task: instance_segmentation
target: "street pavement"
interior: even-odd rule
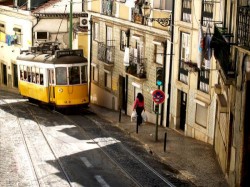
[[[118,111],[111,110],[97,105],[91,104],[89,110],[95,113],[101,117],[109,121],[114,125],[118,127],[143,144],[145,148],[151,154],[157,157],[165,164],[176,170],[187,179],[197,186],[203,187],[227,187],[228,184],[216,158],[216,155],[212,145],[185,136],[179,132],[175,130],[166,127],[158,126],[158,138],[157,142],[155,136],[156,132],[156,128],[155,124],[149,123],[144,123],[138,128],[138,132],[137,134],[136,123],[131,121],[130,116],[123,114]]]

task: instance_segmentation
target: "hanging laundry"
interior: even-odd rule
[[[204,38],[206,39],[204,39],[205,43],[204,51],[205,65],[205,69],[209,69],[211,68],[210,66],[211,64],[212,50],[210,46],[211,40],[212,38],[210,30],[210,25],[208,22],[207,27],[206,34]]]
[[[198,46],[197,61],[197,65],[200,70],[201,67],[202,62],[203,64],[204,54],[204,40],[202,28],[202,27],[201,23],[199,27],[198,42]]]

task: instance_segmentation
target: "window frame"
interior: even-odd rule
[[[22,45],[22,31],[21,27],[16,26],[12,28],[14,29],[12,30],[16,33],[14,35],[16,38],[15,37],[13,43],[16,45]]]
[[[188,72],[185,68],[184,70],[184,64],[182,63],[190,61],[190,48],[191,44],[190,33],[182,32],[180,32],[180,46],[179,63],[179,67],[178,80],[186,84],[188,84]],[[183,51],[185,52],[183,55]]]
[[[200,105],[199,103],[196,103],[196,107],[195,118],[195,123],[202,127],[206,129],[208,124],[208,111],[209,113],[208,107]],[[200,115],[197,114],[197,110],[198,112],[202,112],[202,110],[206,110],[206,114]],[[200,108],[197,107],[199,106]],[[199,117],[201,118],[200,120]],[[200,121],[203,120],[205,121]],[[203,116],[201,117],[199,116]]]
[[[163,65],[164,57],[164,47],[163,46],[158,44],[154,44],[154,62],[157,64]],[[158,61],[159,58],[161,62]],[[159,52],[158,49],[161,49]]]
[[[99,80],[99,69],[97,65],[94,66],[93,64],[91,68],[92,70],[92,74],[91,79],[92,81],[97,83]]]
[[[112,87],[112,73],[110,71],[104,70],[104,84],[105,88],[110,89],[111,91]]]
[[[94,35],[93,40],[95,41],[99,41],[100,39],[100,26],[98,22],[94,22],[94,29],[93,27],[94,31],[94,33],[93,31]]]
[[[203,26],[207,26],[208,23],[213,20],[213,16],[214,2],[211,2],[211,0],[202,0],[201,19],[201,23]],[[209,9],[211,11],[205,11]]]
[[[192,0],[182,0],[181,15],[181,21],[187,22],[190,23],[192,22]]]
[[[126,35],[126,31],[124,30],[120,30],[120,49],[121,51],[125,51],[125,49],[127,45],[127,41],[128,39]]]

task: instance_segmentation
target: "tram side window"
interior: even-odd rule
[[[24,80],[27,81],[27,67],[25,65],[23,69],[24,69]]]
[[[43,74],[40,74],[40,85],[43,85]]]
[[[69,84],[80,84],[80,68],[77,66],[73,66],[75,67],[69,67]]]
[[[24,74],[23,65],[19,65],[20,73],[20,80],[24,80]]]
[[[28,67],[27,68],[27,78],[28,82],[31,82],[32,79],[30,78],[32,78],[30,69],[32,68]]]
[[[87,83],[87,76],[88,78],[87,73],[87,65],[83,66],[81,66],[81,77],[82,83]]]
[[[56,84],[59,85],[67,85],[67,68],[65,67],[57,67],[56,70]]]
[[[32,72],[31,76],[32,74],[32,83],[36,83],[36,76],[35,71],[35,67],[33,67],[31,68]]]

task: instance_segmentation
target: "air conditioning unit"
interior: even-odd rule
[[[80,27],[88,27],[88,17],[80,17]]]

